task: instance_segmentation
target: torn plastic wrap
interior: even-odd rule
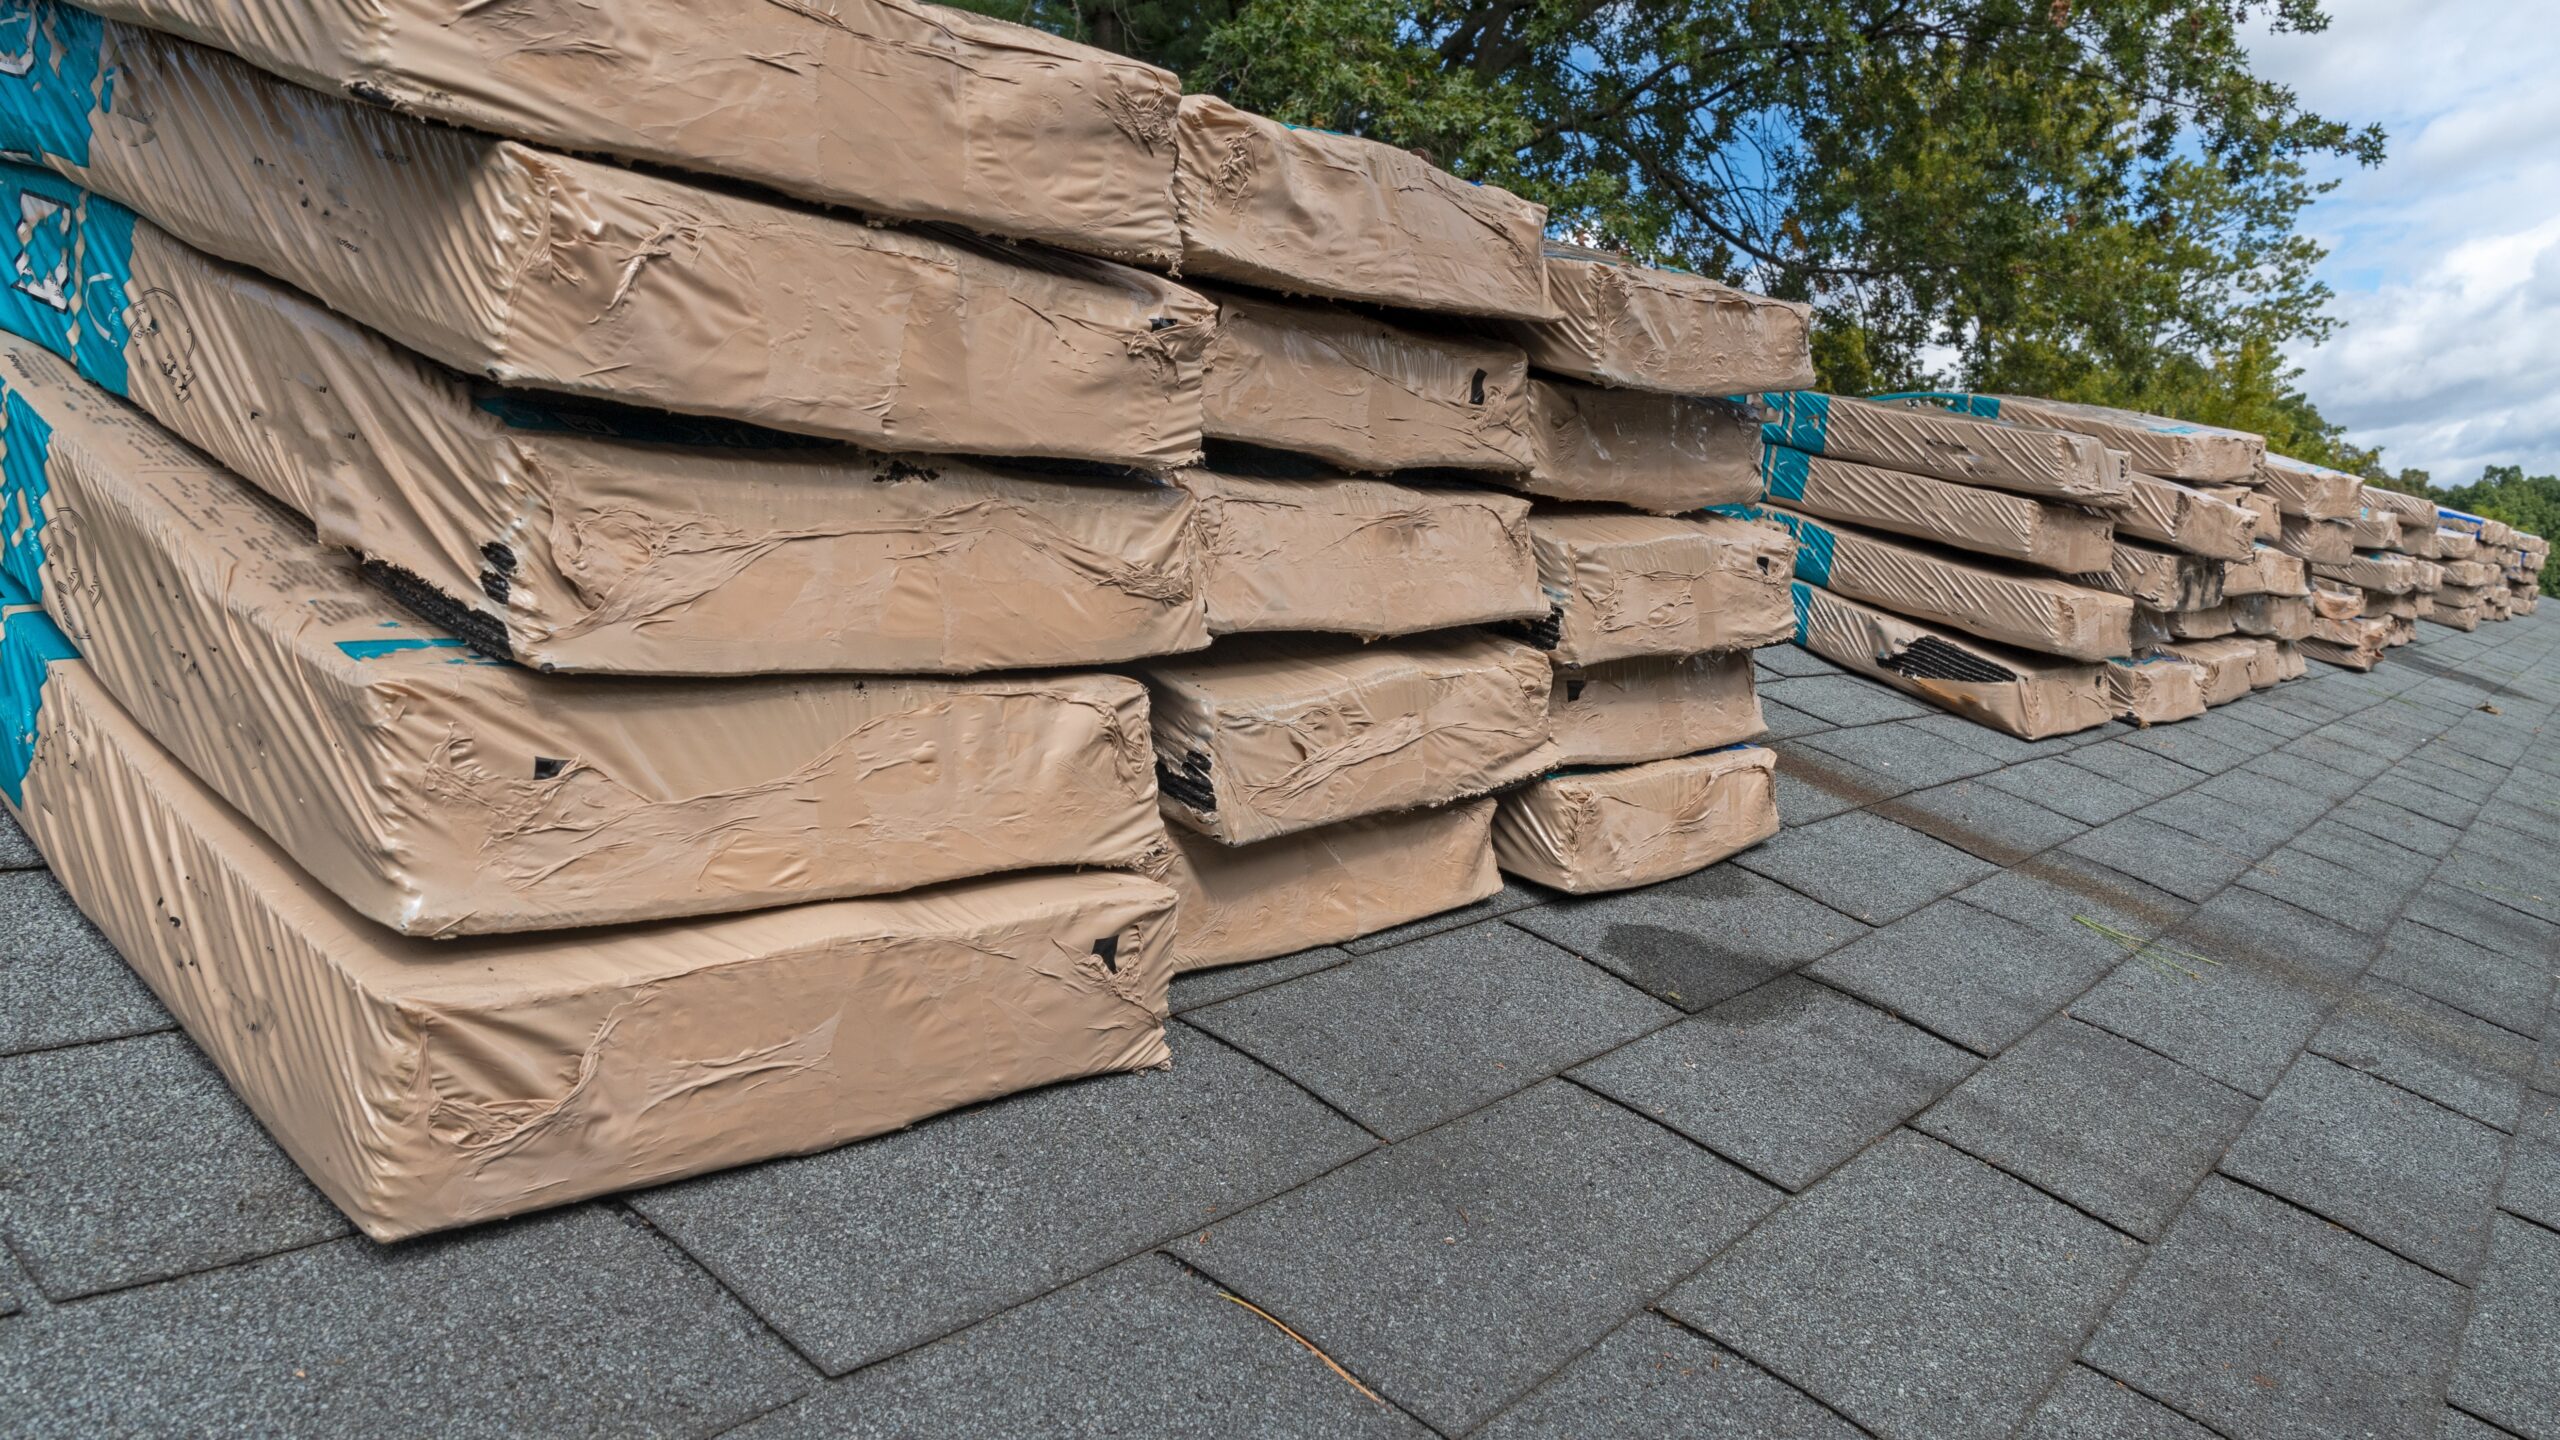
[[[2175,641],[2212,639],[2235,634],[2238,624],[2229,602],[2216,603],[2182,610],[2162,610],[2146,605],[2137,605],[2134,629],[2134,653],[2145,653]]]
[[[941,673],[1105,663],[1206,645],[1188,493],[1139,481],[1045,478],[944,457],[887,456],[731,424],[493,390],[420,358],[275,282],[183,247],[146,222],[133,222],[123,293],[92,286],[75,331],[49,307],[0,305],[0,326],[46,345],[317,525],[323,543],[348,548],[399,576],[405,591],[484,647],[540,669],[658,675],[845,671]],[[0,203],[80,193],[44,173],[0,166]],[[85,199],[93,231],[110,201]]]
[[[2257,435],[2110,407],[2044,400],[2029,397],[1948,392],[1909,392],[1879,398],[1885,401],[2084,435],[2128,456],[2134,471],[2190,483],[2252,483],[2266,443]]]
[[[1774,801],[1774,753],[1758,747],[1736,748],[1617,769],[1579,770],[1550,776],[1502,796],[1493,831],[1494,850],[1503,871],[1570,894],[1591,894],[1629,889],[1691,874],[1775,836],[1781,825]]]
[[[2220,563],[2193,555],[2120,540],[2113,547],[2108,568],[2074,577],[2083,584],[2125,596],[2151,608],[2170,611],[2202,609],[2222,602],[2224,567]]]
[[[1312,631],[1376,636],[1543,616],[1547,609],[1530,540],[1529,502],[1514,495],[1457,487],[1416,487],[1362,479],[1263,480],[1192,470],[1177,473],[1172,483],[1196,497],[1195,525],[1211,631],[1222,634],[1249,631]]]
[[[1815,456],[1770,444],[1761,457],[1765,498],[1798,511],[2063,573],[2102,569],[2110,563],[2114,516],[2131,512],[2099,512],[1998,490]]]
[[[74,901],[120,951],[294,1161],[367,1235],[386,1242],[880,1134],[947,1110],[1059,1080],[1168,1064],[1162,1025],[1174,927],[1173,893],[1140,875],[1046,873],[967,882],[880,899],[830,901],[726,917],[548,936],[429,943],[388,933],[332,899],[128,718],[38,613],[7,617],[8,698],[31,743],[6,794],[12,811]]]
[[[1442,807],[1370,816],[1243,846],[1229,846],[1181,826],[1172,827],[1171,863],[1165,881],[1179,897],[1172,964],[1175,972],[1258,960],[1357,939],[1485,899],[1502,887],[1489,836],[1496,802],[1489,796]]]
[[[2114,713],[2101,688],[2100,666],[2008,649],[1907,619],[1797,580],[1791,588],[1797,644],[1844,667],[1893,686],[1982,725],[2031,741],[2078,732],[2105,723]]]
[[[1470,184],[1402,149],[1354,136],[1294,127],[1237,109],[1210,95],[1183,96],[1176,125],[1176,194],[1183,241],[1182,272],[1276,291],[1362,301],[1409,309],[1530,321],[1552,318],[1542,248],[1546,209],[1495,186]]]
[[[0,341],[7,514],[29,518],[11,531],[5,564],[14,581],[39,599],[132,717],[350,907],[405,934],[454,935],[615,923],[864,894],[1043,865],[1138,865],[1160,850],[1143,688],[1124,677],[1059,673],[963,680],[764,677],[713,682],[544,676],[478,655],[452,634],[414,619],[274,505],[30,344]]]
[[[1169,469],[1199,454],[1200,378],[1215,311],[1205,299],[1144,270],[932,230],[887,228],[421,122],[282,82],[229,55],[41,0],[17,0],[33,50],[28,69],[0,73],[0,149],[31,157],[99,195],[133,208],[184,243],[281,279],[428,357],[498,382],[773,426],[893,450],[1056,457]],[[91,233],[83,284],[114,278]]]
[[[1531,466],[1527,361],[1515,346],[1392,325],[1357,311],[1314,303],[1292,303],[1219,290],[1207,292],[1219,311],[1203,390],[1203,426],[1206,436],[1303,454],[1363,473],[1441,466],[1518,472]]]
[[[2226,602],[2237,633],[2283,641],[2300,640],[2308,634],[2312,616],[2311,604],[2306,597],[2255,594],[2231,598]]]
[[[2278,550],[2308,562],[2336,564],[2351,559],[2354,553],[2352,529],[2345,522],[2336,520],[2317,520],[2286,514],[2272,542]]]
[[[616,0],[610,7],[551,0],[492,5],[439,0],[333,0],[95,0],[86,9],[216,46],[311,89],[357,96],[410,114],[550,146],[748,180],[800,198],[890,216],[942,221],[1161,268],[1180,254],[1171,190],[1177,77],[1151,65],[968,11],[900,0],[840,0],[705,7],[691,0]]]
[[[2161,653],[2137,658],[2119,658],[2101,666],[2103,690],[2116,717],[2145,727],[2193,718],[2206,712],[2205,681],[2201,668],[2189,661]]]
[[[2245,507],[2176,482],[2136,473],[2132,479],[2131,504],[2113,516],[2118,534],[2153,542],[2173,549],[2224,561],[2246,561],[2253,555],[2259,527],[2256,515]]]
[[[2223,570],[2223,593],[2227,599],[2253,595],[2300,596],[2308,593],[2308,567],[2304,560],[2267,544],[2258,544],[2245,561],[2226,563]]]
[[[1729,399],[1682,397],[1596,387],[1532,376],[1529,383],[1529,434],[1533,459],[1525,473],[1488,478],[1534,495],[1567,501],[1609,502],[1659,514],[1681,514],[1719,504],[1746,501],[1758,495],[1761,423],[1744,403]]]
[[[2257,646],[2254,642],[2237,636],[2181,641],[2165,647],[2165,653],[2196,665],[2201,673],[2203,698],[2207,707],[2216,707],[2247,696],[2256,685]]]
[[[1539,651],[1488,634],[1459,630],[1370,645],[1298,636],[1244,636],[1224,640],[1205,655],[1140,666],[1150,690],[1159,787],[1167,816],[1225,843],[1241,845],[1372,814],[1447,804],[1481,794],[1554,767],[1547,714],[1551,670]]]
[[[1927,407],[1880,404],[1850,397],[1800,391],[1760,395],[1774,417],[1763,427],[1767,444],[1898,471],[2109,509],[2121,508],[2129,502],[2130,476],[2121,458],[2087,437],[1947,414]]]
[[[1523,631],[1562,666],[1588,666],[1643,656],[1676,656],[1753,648],[1782,641],[1790,629],[1784,592],[1793,560],[1793,545],[1782,531],[1717,515],[1678,518],[1637,515],[1595,508],[1536,511],[1529,520],[1539,578],[1550,610]]]
[[[1750,293],[1688,272],[1641,266],[1599,250],[1550,242],[1545,249],[1548,293],[1560,318],[1506,327],[1540,369],[1608,386],[1687,396],[1722,396],[1807,389],[1815,383],[1810,347],[1811,306]]]
[[[1766,728],[1747,651],[1725,654],[1631,659],[1557,671],[1550,697],[1550,716],[1560,764],[1574,766],[1634,764],[1685,755],[1755,739]]]
[[[2262,459],[2256,482],[2261,492],[2272,497],[2283,515],[2297,519],[2350,521],[2363,506],[2364,484],[2359,477],[2308,462],[2298,461],[2270,453]]]
[[[2021,649],[2091,662],[2129,653],[2132,643],[2133,602],[2125,597],[1990,560],[1960,559],[1927,547],[1823,522],[1774,506],[1726,506],[1717,513],[1778,523],[1797,538],[1795,577],[1845,597]]]

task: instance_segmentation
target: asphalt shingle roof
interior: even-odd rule
[[[2369,676],[2326,668],[2183,725],[2022,743],[1965,725],[1789,648],[1763,654],[1788,833],[1737,863],[1636,894],[1573,901],[1514,885],[1495,902],[1360,943],[1177,981],[1173,1071],[1104,1078],[979,1106],[879,1140],[387,1249],[346,1231],[62,898],[12,829],[0,846],[0,1434],[1184,1435],[2287,1436],[2560,1435],[2560,1024],[2560,618],[2455,633],[2431,626]]]

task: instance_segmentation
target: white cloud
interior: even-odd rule
[[[2263,73],[2295,88],[2309,108],[2352,123],[2381,122],[2391,133],[2390,157],[2378,171],[2338,167],[2339,188],[2308,212],[2306,227],[2332,249],[2323,273],[2340,295],[2334,312],[2347,323],[2327,344],[2297,352],[2312,399],[2359,444],[2384,446],[2387,463],[2427,468],[2440,484],[2469,482],[2486,463],[2518,463],[2535,473],[2560,473],[2560,146],[2559,27],[2544,0],[2330,0],[2331,28],[2312,35],[2261,35],[2252,49]]]

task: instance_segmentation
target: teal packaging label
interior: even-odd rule
[[[0,578],[29,599],[42,595],[43,533],[49,518],[47,504],[49,481],[46,468],[52,432],[50,425],[12,391],[0,405]]]
[[[34,759],[38,717],[51,666],[58,661],[77,658],[77,652],[52,620],[12,583],[0,577],[0,608],[25,605],[0,620],[0,790],[13,806],[24,806],[24,783]]]
[[[51,0],[0,0],[0,150],[86,166],[90,157],[94,114],[111,108],[115,76],[102,64],[106,22],[83,10]]]
[[[1880,403],[1919,401],[1930,403],[1955,414],[1984,419],[2000,419],[2000,401],[1998,397],[1964,392],[1915,391],[1893,393],[1871,397]]]
[[[127,311],[131,289],[135,213],[87,192],[50,172],[0,161],[0,216],[10,222],[0,234],[0,328],[53,351],[94,383],[121,397],[129,394]]]

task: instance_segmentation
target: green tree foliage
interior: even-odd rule
[[[1204,89],[1287,121],[1375,137],[1549,205],[1554,232],[1816,303],[1822,318],[1816,357],[1829,388],[1856,393],[1938,381],[2138,405],[2268,430],[2302,458],[2363,466],[2292,386],[2279,349],[2330,333],[2316,245],[2294,227],[2320,189],[2306,167],[2325,156],[2378,163],[2384,137],[2305,111],[2289,91],[2252,73],[2242,37],[2252,22],[2311,32],[2327,24],[2318,0],[973,0],[984,8],[1157,61]]]
[[[2479,482],[2438,494],[2441,505],[2499,520],[2524,531],[2545,537],[2560,537],[2560,476],[2526,476],[2520,466],[2487,466]],[[2538,584],[2542,595],[2560,595],[2560,567],[2546,566]]]

